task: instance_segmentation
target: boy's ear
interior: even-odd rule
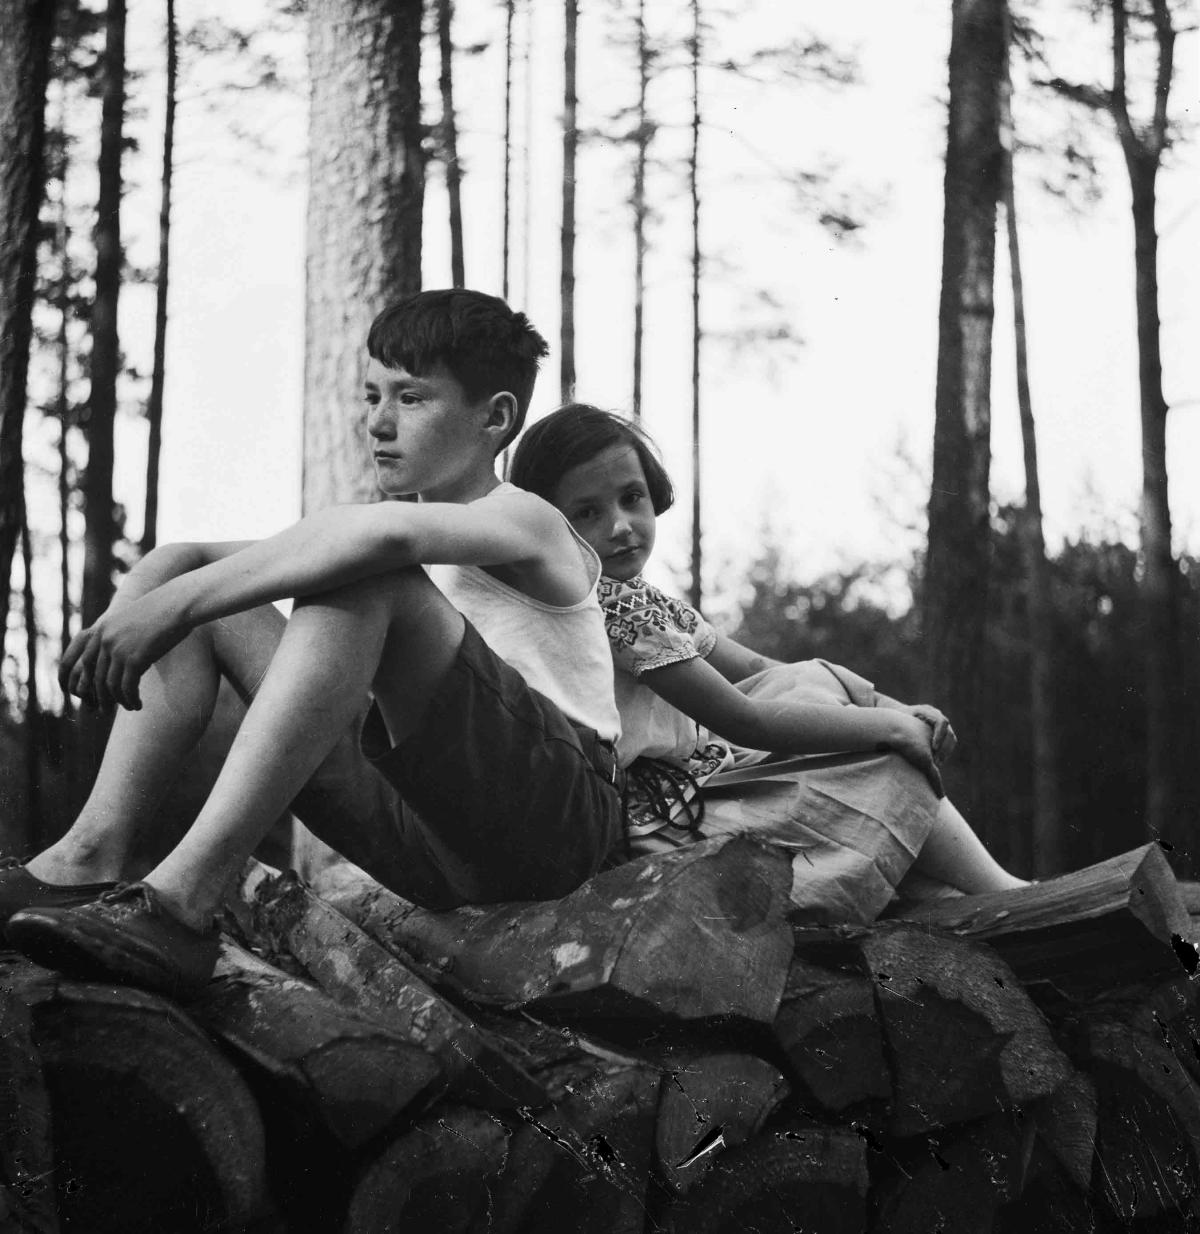
[[[488,415],[484,426],[498,437],[504,437],[511,429],[516,420],[517,408],[515,396],[508,391],[500,391],[489,398]]]

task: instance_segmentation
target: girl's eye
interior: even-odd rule
[[[369,391],[364,396],[365,401],[368,406],[376,406],[379,402],[379,394]]]
[[[407,406],[413,406],[420,402],[419,396],[410,392],[401,395],[399,400],[402,405]]]
[[[574,512],[571,517],[571,521],[576,522],[582,522],[589,521],[595,517],[595,508],[591,507],[583,507]]]

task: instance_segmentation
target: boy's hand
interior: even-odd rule
[[[94,624],[78,633],[70,643],[59,670],[59,681],[63,689],[104,712],[109,712],[119,705],[131,710],[141,709],[139,682],[144,672],[186,636],[188,630],[176,607],[155,590],[135,600],[111,606]]]
[[[935,759],[940,762],[950,757],[957,745],[957,739],[948,719],[939,709],[928,704],[916,704],[905,708],[909,713],[927,725],[932,731],[932,750]]]
[[[933,727],[914,714],[896,717],[897,728],[894,736],[884,744],[884,748],[890,749],[904,758],[925,775],[938,798],[943,798],[945,794],[940,772],[936,764],[933,743],[934,732]]]

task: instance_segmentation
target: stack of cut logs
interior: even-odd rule
[[[201,997],[182,1005],[128,988],[70,982],[13,956],[0,957],[0,1229],[38,1232],[313,1231],[552,1234],[883,1232],[899,1234],[1200,1229],[1200,1049],[1190,908],[1200,914],[1195,888],[1177,883],[1157,845],[1021,891],[902,906],[868,929],[789,920],[790,855],[743,839],[719,839],[602,873],[562,901],[427,912],[350,870],[316,889],[254,865],[231,912],[217,976]]]

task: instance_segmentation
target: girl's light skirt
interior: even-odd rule
[[[793,876],[791,898],[800,919],[823,922],[870,923],[885,909],[925,843],[936,816],[939,801],[924,775],[895,753],[873,752],[757,760],[752,755],[735,759],[733,767],[706,779],[700,790],[704,808],[697,828],[689,829],[680,815],[676,821],[644,834],[633,833],[632,852],[636,857],[723,834],[748,834],[791,853]],[[806,665],[780,666],[739,687],[749,694],[776,697],[786,694],[812,702],[859,702],[861,680],[838,666],[809,661]],[[816,698],[808,690],[819,683],[834,687]],[[829,676],[813,676],[817,663]]]

